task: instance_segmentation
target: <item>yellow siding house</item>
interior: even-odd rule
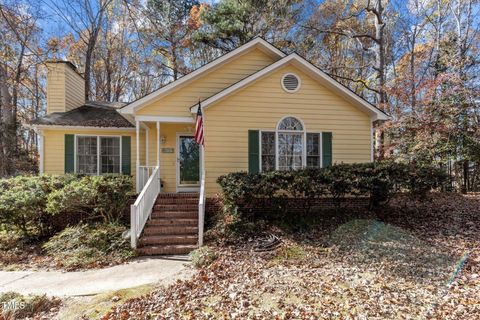
[[[246,44],[222,56],[187,75],[127,105],[84,101],[83,80],[70,62],[53,62],[48,64],[47,89],[47,115],[31,124],[42,137],[40,172],[47,173],[116,174],[130,174],[134,177],[139,198],[132,208],[132,246],[138,240],[159,194],[197,194],[199,223],[196,230],[201,244],[205,198],[212,197],[220,191],[216,182],[217,176],[236,171],[292,170],[305,167],[324,167],[334,163],[373,162],[373,122],[389,119],[386,114],[339,83],[295,53],[287,55],[261,38],[256,38]],[[194,140],[195,122],[199,101],[203,112],[204,126],[204,148],[199,147]],[[150,247],[152,253],[168,252],[155,250]]]

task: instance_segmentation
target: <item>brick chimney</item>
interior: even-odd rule
[[[47,114],[58,112],[66,112],[81,106],[85,104],[85,98],[84,79],[77,71],[75,65],[68,61],[51,61],[46,63],[47,69]]]

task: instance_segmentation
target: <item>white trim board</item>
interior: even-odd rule
[[[254,38],[254,39],[222,56],[186,75],[175,81],[170,83],[163,87],[129,104],[118,110],[121,114],[132,114],[144,107],[149,103],[158,99],[162,96],[171,92],[180,86],[188,82],[197,78],[206,72],[227,62],[235,57],[245,53],[254,48],[258,48],[268,54],[280,58],[285,57],[285,54],[262,38]]]
[[[387,120],[391,118],[382,111],[378,109],[336,81],[332,78],[297,54],[293,53],[242,80],[212,96],[202,102],[202,108],[204,109],[224,98],[234,93],[258,79],[271,73],[283,66],[290,63],[314,78],[327,88],[337,93],[357,107],[371,116],[373,120]],[[192,113],[196,113],[198,106],[194,106],[190,108]]]
[[[136,128],[114,127],[106,127],[84,126],[73,126],[51,125],[40,125],[31,124],[27,125],[23,125],[27,128],[37,129],[44,130],[74,130],[85,131],[90,130],[111,131],[119,131],[134,132]]]
[[[44,166],[45,160],[45,141],[43,133],[41,130],[38,130],[37,135],[38,136],[39,148],[38,153],[39,151],[39,173],[42,174],[44,173],[45,164]]]
[[[195,123],[195,119],[192,117],[176,117],[162,116],[158,116],[142,115],[140,116],[135,116],[135,120],[137,121],[148,122],[153,122],[172,123]]]

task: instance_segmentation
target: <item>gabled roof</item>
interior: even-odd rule
[[[135,126],[124,117],[118,113],[118,107],[121,106],[117,103],[99,102],[87,101],[84,105],[67,112],[52,113],[40,118],[32,120],[30,124],[33,126],[71,126],[94,127],[117,128],[132,128]]]
[[[207,108],[216,102],[234,93],[258,79],[271,73],[283,66],[284,66],[290,63],[297,67],[320,82],[324,86],[343,97],[357,107],[371,116],[373,120],[387,120],[390,118],[387,114],[332,78],[296,53],[293,53],[238,82],[228,87],[203,101],[201,104],[203,108]],[[195,105],[190,108],[192,113],[196,113],[199,105]]]
[[[235,57],[252,49],[257,48],[272,56],[279,58],[283,58],[287,55],[265,40],[259,37],[253,39],[245,44],[210,62],[177,80],[172,82],[161,88],[123,107],[120,112],[124,114],[131,114],[145,106],[149,103],[171,92],[180,86],[189,82],[197,78],[207,71],[226,63]]]

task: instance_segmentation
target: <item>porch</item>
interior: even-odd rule
[[[136,150],[134,150],[136,159],[135,183],[138,196],[135,202],[131,207],[131,244],[134,249],[139,245],[150,245],[149,251],[141,248],[141,252],[148,254],[177,254],[189,248],[180,246],[186,244],[191,245],[192,237],[195,236],[195,246],[201,246],[203,241],[203,231],[205,200],[203,150],[194,142],[194,117],[176,117],[136,116]],[[184,206],[186,200],[189,206]],[[195,222],[195,227],[191,226]]]

